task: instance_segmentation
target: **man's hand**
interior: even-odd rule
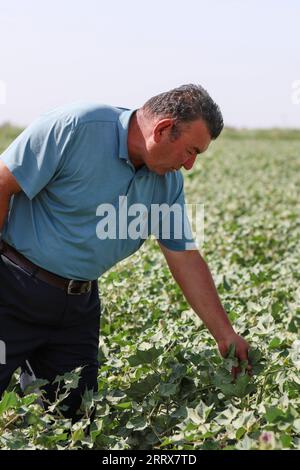
[[[227,356],[230,345],[235,345],[235,355],[240,362],[244,361],[248,361],[248,352],[250,348],[249,344],[240,336],[234,332],[233,332],[217,342],[220,353],[223,357]],[[233,367],[232,374],[236,377],[241,370],[240,367]],[[247,369],[250,375],[252,367],[248,362]]]
[[[0,159],[0,233],[1,233],[4,223],[8,213],[10,200],[12,194],[19,192],[21,188],[13,175]]]

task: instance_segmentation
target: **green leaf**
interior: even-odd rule
[[[163,352],[163,348],[157,348],[151,344],[149,343],[144,343],[138,347],[136,351],[135,355],[128,357],[127,359],[131,367],[135,367],[139,365],[150,364],[156,360]]]
[[[246,432],[246,429],[244,427],[240,427],[236,432],[236,439],[238,439],[238,440],[242,438]]]
[[[78,429],[73,432],[72,433],[72,440],[75,444],[77,441],[81,441],[84,437],[84,430],[82,429]]]
[[[164,383],[159,385],[159,394],[164,397],[169,397],[176,394],[178,386],[176,384],[170,383]]]
[[[286,434],[284,434],[284,433],[280,435],[280,440],[282,444],[283,448],[289,448],[291,447],[292,439],[290,435]]]
[[[273,423],[277,421],[277,422],[281,420],[285,416],[283,411],[276,407],[272,406],[266,409],[266,419],[269,423]]]
[[[131,386],[126,392],[128,396],[138,401],[142,400],[142,399],[152,391],[160,381],[160,376],[157,374],[149,374],[144,380],[137,382],[133,382]]]
[[[129,402],[124,402],[115,404],[116,408],[121,409],[131,409],[132,407],[132,403],[131,401]]]
[[[0,402],[0,415],[12,408],[16,407],[18,403],[18,398],[15,392],[9,392],[5,391],[2,398]]]
[[[130,421],[127,422],[126,427],[128,429],[132,429],[136,431],[141,431],[147,428],[148,425],[147,422],[144,417],[133,417],[135,418],[131,418]]]
[[[227,280],[225,274],[223,277],[223,286],[226,291],[230,291],[231,289],[231,287],[228,281]]]
[[[273,338],[269,344],[269,349],[276,349],[280,346],[281,342],[280,338],[276,337],[274,338]]]

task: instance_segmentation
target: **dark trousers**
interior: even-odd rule
[[[12,375],[16,369],[28,361],[36,377],[48,380],[50,384],[44,387],[47,394],[47,400],[53,401],[58,386],[51,383],[55,378],[78,367],[83,366],[79,383],[77,388],[72,390],[69,396],[64,403],[68,409],[63,413],[67,417],[76,418],[76,413],[80,406],[82,395],[86,389],[97,391],[98,353],[100,313],[100,305],[97,280],[92,281],[92,288],[90,292],[78,295],[69,295],[64,291],[34,277],[22,268],[7,259],[4,255],[0,255],[0,340],[6,347],[6,364],[0,364],[0,397],[9,384]]]

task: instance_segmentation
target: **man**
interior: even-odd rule
[[[57,109],[41,116],[18,137],[0,157],[0,231],[3,227],[0,264],[0,339],[6,343],[6,364],[0,366],[0,394],[5,390],[14,371],[25,361],[35,376],[49,381],[46,390],[50,401],[55,395],[55,385],[51,384],[55,377],[83,365],[79,387],[72,392],[66,401],[68,408],[66,415],[74,418],[79,407],[82,393],[86,388],[97,390],[97,361],[100,309],[97,280],[102,273],[137,250],[146,237],[124,237],[124,205],[117,205],[126,198],[126,208],[141,204],[150,209],[153,204],[184,205],[183,180],[180,168],[191,170],[198,154],[205,152],[212,139],[217,138],[223,127],[222,115],[218,107],[201,86],[185,85],[149,99],[140,110],[128,110],[106,106],[76,105]],[[221,354],[226,355],[229,345],[234,343],[238,360],[246,360],[249,346],[245,340],[235,333],[221,304],[209,269],[198,250],[186,249],[188,240],[184,234],[178,239],[173,226],[167,238],[158,229],[157,238],[172,273],[189,303],[205,324],[215,339]],[[99,216],[109,204],[118,212],[118,234],[112,238],[99,235]]]

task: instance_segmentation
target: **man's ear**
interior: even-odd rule
[[[172,118],[166,118],[157,122],[154,127],[153,132],[154,141],[157,143],[161,142],[170,132],[172,127],[174,124],[174,119]]]

